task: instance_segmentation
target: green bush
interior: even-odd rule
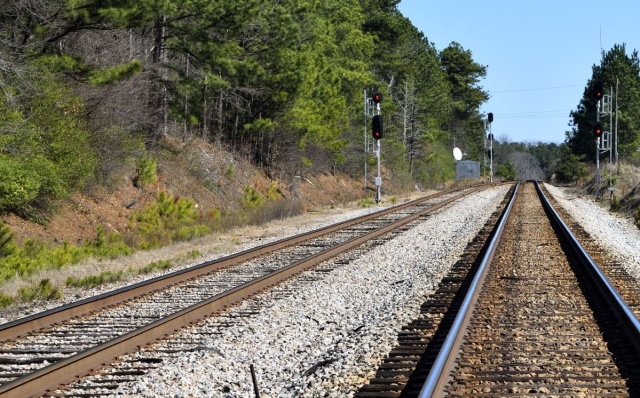
[[[246,186],[244,190],[244,196],[241,201],[242,205],[245,209],[250,210],[258,208],[263,205],[263,199],[259,192],[254,188],[250,186]]]
[[[634,219],[635,219],[635,223],[638,228],[640,228],[640,206],[638,206],[635,211],[633,215]]]
[[[5,90],[0,90],[0,125],[11,126],[0,133],[0,176],[0,212],[12,212],[31,220],[45,222],[46,216],[52,209],[52,204],[55,199],[66,197],[79,188],[92,176],[96,163],[95,156],[88,144],[89,133],[83,128],[81,121],[84,115],[82,103],[45,71],[41,71],[31,82],[32,86],[29,93],[9,101],[5,94],[12,91],[11,82],[5,82]]]
[[[106,283],[110,283],[117,282],[123,279],[124,273],[121,269],[120,271],[116,272],[107,271],[103,272],[98,275],[94,275],[81,278],[68,277],[65,283],[67,286],[76,287],[97,287],[102,285]]]
[[[211,232],[211,227],[207,225],[203,215],[196,209],[194,200],[186,198],[170,197],[167,193],[161,192],[154,203],[150,205],[143,211],[132,216],[133,223],[131,226],[133,233],[130,238],[130,245],[144,250],[164,246],[177,241],[181,241],[203,236]]]
[[[171,261],[167,260],[161,260],[157,262],[152,262],[145,266],[137,270],[138,275],[139,274],[148,274],[157,271],[170,269],[173,265]],[[134,270],[130,271],[134,272]]]
[[[142,186],[156,183],[158,178],[157,175],[157,161],[149,156],[138,159],[136,165],[137,169],[136,186]]]
[[[13,235],[7,226],[6,227],[2,221],[0,221],[0,258],[9,256],[15,253],[16,249],[15,243],[13,239]]]
[[[0,308],[4,308],[12,304],[14,301],[13,297],[10,296],[4,293],[0,292]]]
[[[358,201],[358,207],[366,208],[371,206],[375,204],[375,202],[373,198],[367,197],[368,198],[363,198]]]
[[[37,299],[46,300],[52,300],[61,298],[62,294],[60,290],[52,285],[49,279],[42,279],[39,284],[26,287],[19,289],[18,295],[21,300],[25,302],[32,301]]]

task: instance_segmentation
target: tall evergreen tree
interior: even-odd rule
[[[625,44],[616,45],[604,55],[599,65],[593,65],[591,78],[587,83],[583,95],[576,110],[571,112],[572,122],[572,129],[566,134],[566,142],[576,155],[584,155],[588,159],[595,159],[596,148],[593,127],[596,121],[596,109],[595,82],[601,81],[605,89],[605,94],[613,95],[613,103],[615,107],[615,91],[618,86],[617,98],[618,106],[618,133],[619,145],[618,149],[620,157],[637,160],[638,156],[637,149],[640,144],[640,61],[636,49],[628,56]],[[602,119],[606,131],[614,131],[615,125],[611,126],[608,117]],[[610,92],[613,87],[614,93]]]

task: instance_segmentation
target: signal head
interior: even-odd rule
[[[602,135],[603,129],[602,123],[598,121],[599,122],[596,122],[593,128],[593,133],[598,137],[600,137]]]
[[[374,103],[378,104],[382,102],[382,94],[380,93],[375,93],[372,98]]]
[[[488,123],[492,123],[493,121],[493,114],[494,113],[490,112],[488,114]]]
[[[382,138],[383,134],[383,127],[382,116],[380,115],[374,115],[372,121],[372,137],[376,140],[378,140]]]
[[[597,102],[598,101],[599,101],[603,98],[604,94],[603,82],[601,80],[597,80],[594,84],[594,89]]]

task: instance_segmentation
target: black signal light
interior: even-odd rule
[[[382,138],[383,134],[383,127],[382,116],[380,115],[374,115],[372,121],[372,137],[376,140],[378,140]]]
[[[382,102],[382,94],[380,93],[375,93],[372,98],[374,103],[378,104]]]
[[[602,123],[598,121],[599,122],[596,122],[593,128],[593,133],[598,137],[600,137],[603,131],[603,128]]]
[[[603,98],[604,94],[603,82],[601,80],[597,80],[594,85],[595,91],[596,100],[599,101]]]

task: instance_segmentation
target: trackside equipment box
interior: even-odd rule
[[[480,179],[480,162],[474,161],[456,161],[456,180],[467,179]]]

